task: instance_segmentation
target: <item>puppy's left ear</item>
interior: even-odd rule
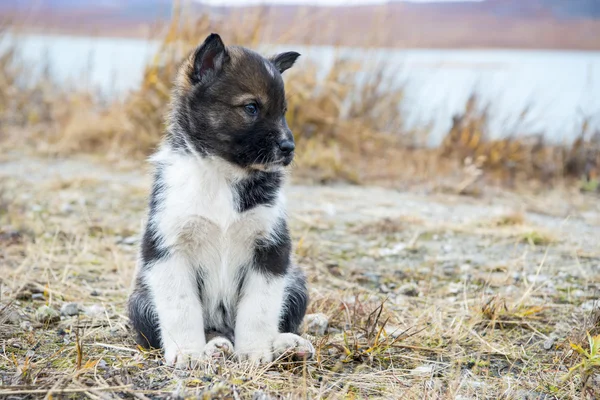
[[[223,67],[224,64],[229,60],[229,56],[224,44],[219,35],[213,33],[208,36],[203,43],[196,50],[194,55],[192,79],[194,83],[200,83],[204,84],[213,80]]]
[[[271,58],[270,60],[280,73],[282,73],[291,67],[292,67],[295,62],[300,55],[299,53],[295,52],[286,52],[277,55]]]

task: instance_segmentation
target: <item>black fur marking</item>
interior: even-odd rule
[[[218,34],[211,33],[205,40],[196,50],[194,56],[194,65],[192,77],[192,82],[196,84],[199,83],[206,83],[216,75],[222,66],[223,63],[227,61],[228,57],[225,46]]]
[[[276,55],[270,60],[280,73],[282,73],[293,66],[295,62],[300,55],[299,53],[295,52],[287,52]]]
[[[287,272],[290,265],[290,256],[292,247],[291,240],[287,225],[285,219],[281,219],[272,235],[272,239],[260,239],[256,241],[255,246],[253,266],[260,272],[279,276],[283,275]]]
[[[128,304],[128,309],[129,317],[136,335],[136,342],[141,346],[145,348],[161,348],[161,341],[158,321],[154,311],[154,306],[152,302],[149,289],[138,276],[136,283],[136,287],[129,299]]]
[[[292,282],[286,289],[283,307],[283,314],[280,320],[279,329],[279,333],[286,333],[288,332],[298,334],[306,311],[309,298],[306,283],[306,279],[303,273],[297,266],[289,273],[293,275]]]
[[[141,245],[141,254],[142,266],[144,269],[149,267],[155,262],[165,258],[169,255],[169,250],[162,245],[160,236],[153,225],[152,220],[153,215],[156,213],[162,199],[162,195],[165,189],[165,185],[162,179],[162,172],[159,166],[156,172],[149,204],[149,219],[144,234]]]
[[[237,195],[238,201],[237,208],[239,212],[244,212],[261,205],[267,205],[272,206],[276,199],[277,195],[282,183],[283,178],[281,172],[265,172],[259,171],[253,173],[247,178],[237,183],[234,188]]]

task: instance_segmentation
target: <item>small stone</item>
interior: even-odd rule
[[[556,341],[556,338],[552,337],[549,337],[543,344],[543,349],[547,351],[552,350]]]
[[[379,282],[381,279],[381,275],[376,273],[370,272],[364,272],[362,275],[365,279],[366,280],[372,283],[379,283]]]
[[[18,349],[23,349],[23,347],[22,343],[17,340],[19,339],[13,338],[9,339],[8,338],[7,345],[9,346]]]
[[[463,291],[464,286],[462,283],[458,282],[451,282],[448,286],[448,293],[451,294],[457,294]]]
[[[65,214],[69,214],[73,212],[74,210],[72,204],[68,203],[64,203],[61,207],[60,209],[61,213]]]
[[[572,290],[571,294],[573,297],[580,298],[584,297],[586,295],[584,291],[580,289],[578,289],[573,291]]]
[[[6,323],[13,325],[20,325],[20,324],[23,319],[23,318],[17,311],[13,310],[9,310],[8,313],[6,320]]]
[[[78,315],[80,307],[77,303],[70,302],[72,303],[67,303],[63,304],[60,311],[61,315],[66,316],[73,316]]]
[[[398,290],[400,294],[402,294],[406,296],[415,297],[419,296],[419,291],[418,287],[415,283],[411,282],[409,283],[403,284]]]
[[[432,374],[434,370],[434,366],[430,364],[425,364],[427,365],[422,365],[415,368],[410,371],[411,375],[418,376],[428,376]]]
[[[85,307],[84,312],[86,316],[93,318],[102,318],[104,315],[105,311],[104,307],[103,307],[99,305],[92,305],[88,307]]]
[[[130,236],[123,239],[122,239],[120,243],[126,245],[135,245],[137,242],[138,241],[137,236]]]
[[[31,332],[33,329],[32,325],[30,321],[22,321],[19,326],[20,326],[20,329],[27,332]]]
[[[41,293],[33,293],[31,297],[34,300],[45,300],[45,298],[43,294]]]
[[[325,203],[323,206],[323,211],[329,216],[335,216],[337,211],[335,205],[331,203]]]
[[[589,300],[581,304],[580,308],[584,311],[586,312],[590,312],[596,309],[599,309],[600,307],[600,300]]]
[[[539,275],[532,275],[534,274],[527,276],[528,281],[532,283],[541,283],[546,281],[550,278],[546,275],[541,274]]]
[[[466,384],[467,385],[474,389],[479,389],[483,388],[488,385],[487,384],[479,380],[473,379],[472,380],[468,380],[465,382]]]
[[[45,305],[38,308],[35,314],[37,322],[38,321],[45,324],[51,324],[60,321],[60,315],[58,311],[51,307]]]
[[[100,296],[100,294],[97,290],[93,290],[90,294],[92,296],[97,297],[95,296]]]
[[[545,394],[530,390],[526,390],[522,389],[516,392],[513,398],[517,400],[541,400],[546,399],[551,397],[546,395]]]
[[[326,333],[328,326],[329,321],[328,317],[324,314],[320,313],[310,314],[306,315],[305,319],[306,329],[309,334],[317,336],[322,336]]]
[[[266,393],[260,390],[258,390],[253,393],[252,400],[270,400],[273,398],[270,396]]]

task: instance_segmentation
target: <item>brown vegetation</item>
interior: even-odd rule
[[[452,127],[444,139],[439,151],[423,147],[427,140],[427,129],[407,131],[402,112],[403,89],[384,86],[394,66],[338,58],[323,78],[318,77],[318,68],[312,64],[289,72],[287,79],[289,106],[288,121],[298,143],[296,178],[323,182],[341,180],[359,183],[385,183],[416,182],[452,169],[468,176],[457,192],[466,193],[469,186],[485,177],[513,185],[517,180],[534,179],[548,185],[561,180],[585,178],[588,190],[596,188],[600,148],[597,135],[588,124],[583,124],[579,137],[571,147],[548,145],[542,135],[534,137],[523,135],[492,141],[488,126],[488,109],[474,94],[466,104],[463,112],[455,117]],[[126,155],[139,158],[148,155],[157,145],[164,131],[164,117],[167,110],[174,76],[180,62],[197,44],[199,39],[216,30],[223,33],[228,42],[256,48],[265,34],[264,9],[256,9],[256,13],[235,16],[237,24],[215,22],[207,14],[191,21],[181,16],[186,13],[176,13],[155,58],[146,68],[142,85],[124,100],[106,104],[93,93],[67,91],[55,85],[47,74],[24,85],[23,67],[16,60],[13,48],[0,55],[0,121],[11,144],[26,144],[28,148],[53,154],[98,153],[116,158]],[[310,23],[304,22],[303,31],[310,30]],[[358,73],[368,76],[359,82]],[[457,167],[465,163],[464,170]]]

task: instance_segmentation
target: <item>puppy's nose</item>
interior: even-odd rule
[[[279,147],[282,152],[288,154],[295,150],[295,145],[293,141],[289,140],[284,140],[280,142],[279,143]]]

